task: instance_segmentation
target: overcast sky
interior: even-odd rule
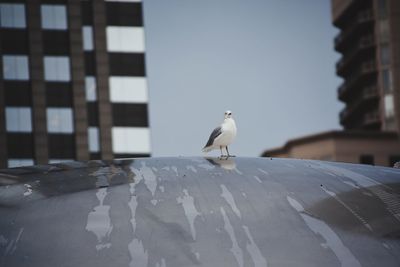
[[[341,81],[335,74],[335,64],[339,57],[333,48],[333,39],[338,31],[331,25],[330,0],[191,0],[171,0],[165,1],[145,0],[144,5],[144,18],[146,37],[146,63],[150,102],[149,106],[152,149],[153,156],[193,156],[202,155],[201,149],[205,144],[212,130],[222,122],[224,110],[232,110],[238,129],[237,139],[230,147],[230,152],[238,156],[259,156],[265,149],[281,146],[289,139],[328,130],[340,128],[338,114],[342,106],[338,101],[336,91]],[[219,155],[218,150],[210,155]]]

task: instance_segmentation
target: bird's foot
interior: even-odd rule
[[[224,159],[228,159],[229,157],[229,155],[222,155],[218,158],[221,160]]]
[[[236,155],[228,155],[227,158],[232,157],[236,157]]]

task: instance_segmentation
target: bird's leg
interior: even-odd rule
[[[220,148],[221,154],[220,159],[222,159],[226,158],[226,160],[229,156],[223,154],[223,149],[222,151],[223,146],[220,146]]]
[[[236,157],[234,155],[230,155],[229,153],[228,146],[226,146],[227,156],[227,158],[232,157]]]

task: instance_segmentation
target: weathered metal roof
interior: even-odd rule
[[[400,266],[400,170],[382,167],[303,160],[258,158],[232,158],[228,159],[200,158],[149,158],[107,162],[97,161],[50,165],[0,170],[0,266],[174,266],[353,266]]]

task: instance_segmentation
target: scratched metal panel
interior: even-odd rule
[[[200,158],[149,158],[108,162],[94,161],[0,170],[0,266],[150,266],[161,267],[198,266],[400,266],[400,171],[396,169],[359,165],[303,160],[256,158],[231,158],[227,160]]]

